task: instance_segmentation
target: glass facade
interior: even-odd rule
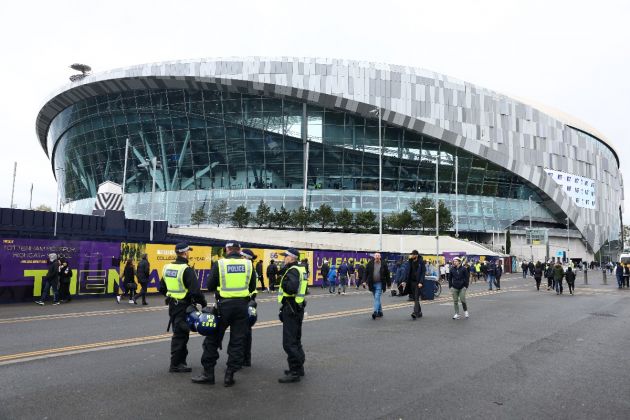
[[[378,120],[282,99],[211,90],[136,90],[94,97],[78,102],[61,112],[52,122],[47,141],[63,198],[70,210],[89,212],[99,184],[107,180],[122,184],[126,138],[130,143],[127,171],[125,203],[128,217],[148,218],[152,173],[137,165],[156,156],[163,165],[156,172],[155,216],[176,224],[189,224],[191,211],[216,199],[227,199],[232,208],[244,203],[253,211],[262,198],[274,207],[295,208],[302,204],[306,140],[308,144],[307,200],[312,209],[326,202],[337,210],[344,208],[355,210],[378,210]],[[435,192],[435,165],[438,160],[440,198],[455,211],[455,155],[459,161],[460,231],[503,229],[529,212],[528,197],[540,202],[539,194],[518,177],[490,162],[432,138],[397,127],[382,125],[384,212],[403,211],[409,201]],[[547,210],[537,204],[535,212],[538,219],[555,221]]]

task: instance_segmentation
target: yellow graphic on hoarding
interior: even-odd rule
[[[259,251],[264,252],[263,267],[263,272],[266,277],[266,270],[272,259],[279,269],[280,268],[285,258],[281,255],[285,250],[283,249],[265,249]],[[306,251],[300,250],[300,254],[299,261],[306,259],[308,260],[309,285],[312,285],[314,280],[314,255],[313,251]],[[266,279],[266,285],[268,280]]]

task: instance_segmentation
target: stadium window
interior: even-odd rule
[[[557,178],[558,180],[562,180],[562,175],[560,174],[558,174]]]
[[[567,176],[567,181],[571,181],[571,177],[569,176]]]

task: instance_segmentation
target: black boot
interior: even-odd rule
[[[299,382],[300,380],[300,376],[298,372],[296,371],[288,371],[290,372],[283,377],[278,379],[279,384],[280,383],[292,383]]]
[[[298,369],[294,372],[297,372],[298,376],[303,377],[305,375],[304,368],[300,368],[302,369]],[[286,375],[290,375],[292,371],[290,370],[284,370],[284,374]]]
[[[234,371],[233,371],[229,369],[227,371],[226,369],[224,380],[224,386],[226,387],[230,387],[234,385],[235,384],[234,375]]]
[[[189,367],[184,363],[182,363],[176,366],[172,366],[169,368],[169,372],[172,373],[185,373],[193,371],[191,370],[193,369]]]
[[[215,384],[214,372],[209,373],[204,371],[204,372],[197,376],[192,377],[191,379],[193,383],[206,384]]]

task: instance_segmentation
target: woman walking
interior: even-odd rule
[[[136,273],[133,265],[133,261],[130,259],[128,259],[125,266],[123,274],[123,281],[125,285],[125,292],[124,297],[129,292],[129,304],[138,304],[133,300],[136,288],[135,277]]]
[[[537,261],[534,271],[534,277],[536,284],[537,291],[541,290],[540,289],[540,286],[543,274],[543,267],[540,261]]]

